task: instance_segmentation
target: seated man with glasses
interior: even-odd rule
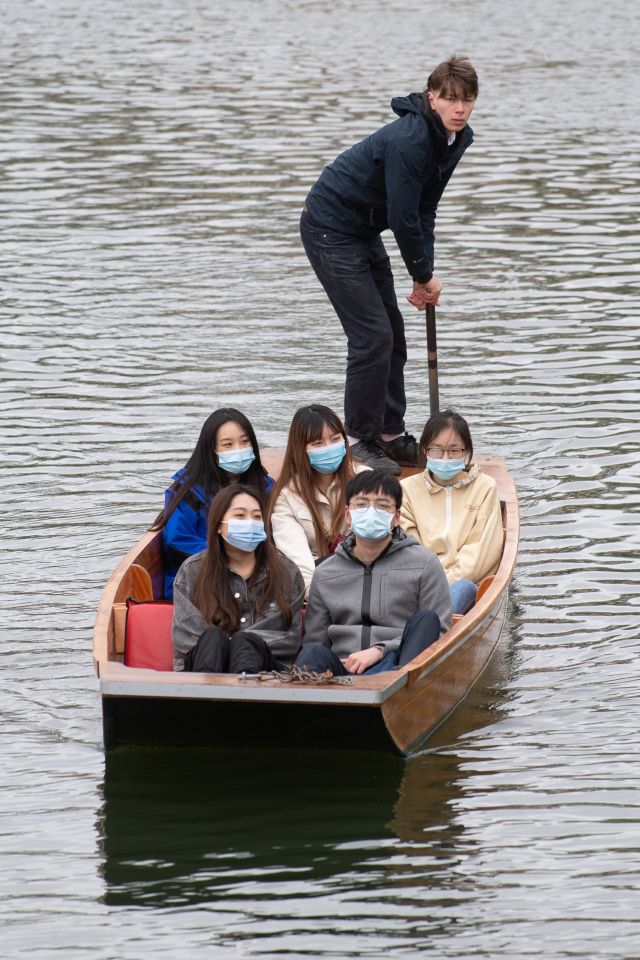
[[[403,666],[434,642],[451,625],[451,602],[446,577],[437,557],[406,534],[399,525],[402,488],[394,476],[380,469],[357,474],[347,484],[345,494],[347,504],[346,517],[351,530],[334,554],[322,562],[314,571],[306,614],[303,646],[296,660],[296,666],[319,672],[330,671],[336,676],[350,674],[372,674]]]

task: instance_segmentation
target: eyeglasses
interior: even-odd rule
[[[369,507],[373,507],[382,511],[393,513],[396,511],[396,503],[387,499],[371,499],[360,497],[349,503],[349,509],[368,509]]]
[[[432,446],[426,449],[428,456],[434,459],[442,459],[446,455],[450,458],[454,459],[462,457],[466,452],[466,448],[454,447],[445,449],[439,446]]]

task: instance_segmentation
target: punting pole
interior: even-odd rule
[[[439,396],[438,383],[437,360],[436,327],[435,306],[432,304],[427,304],[426,309],[426,321],[428,364],[429,397],[430,405],[430,414],[432,415],[439,412]]]

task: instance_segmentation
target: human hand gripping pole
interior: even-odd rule
[[[419,310],[423,310],[429,304],[438,305],[440,294],[442,290],[442,283],[436,275],[432,275],[431,279],[426,283],[421,283],[414,280],[412,292],[407,298],[408,302]]]

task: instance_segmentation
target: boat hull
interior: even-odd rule
[[[105,745],[110,749],[124,745],[180,746],[215,746],[221,748],[272,748],[280,746],[288,748],[379,750],[401,753],[389,734],[379,706],[359,707],[346,704],[302,705],[295,701],[281,702],[167,698],[103,697],[103,724]]]

